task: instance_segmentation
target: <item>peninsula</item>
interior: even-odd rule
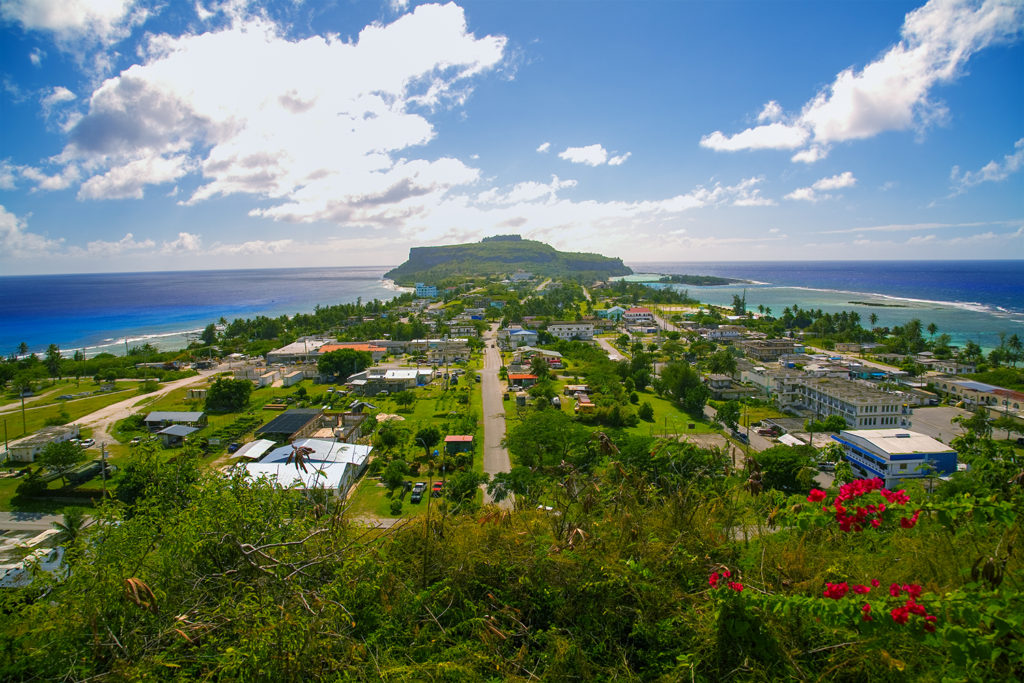
[[[520,235],[499,235],[483,239],[477,243],[411,248],[407,262],[386,273],[385,277],[393,280],[398,284],[407,286],[418,282],[440,282],[450,278],[486,276],[526,272],[545,277],[559,276],[579,280],[595,280],[631,274],[632,270],[623,264],[622,260],[591,253],[561,252],[542,242],[522,239]]]

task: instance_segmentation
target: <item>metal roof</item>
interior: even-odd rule
[[[160,422],[167,421],[190,422],[196,422],[202,419],[204,412],[186,412],[164,411],[155,411],[147,415],[144,419],[145,422]]]
[[[198,431],[198,428],[175,424],[167,427],[157,432],[157,434],[184,437]]]
[[[264,434],[293,434],[317,417],[323,412],[319,409],[292,409],[278,416],[265,425],[257,429],[254,434],[257,436]]]

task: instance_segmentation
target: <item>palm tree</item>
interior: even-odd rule
[[[927,330],[931,338],[934,340],[934,337],[938,330],[937,326],[934,322],[930,322],[927,327]]]
[[[58,543],[62,544],[68,547],[73,546],[81,534],[86,522],[84,514],[80,508],[69,508],[63,515],[63,522],[53,522],[51,526],[59,532],[56,539]]]
[[[22,356],[28,353],[29,348],[26,342],[21,342],[17,348],[17,355]]]
[[[1015,368],[1016,362],[1021,359],[1022,347],[1022,343],[1018,335],[1015,332],[1007,341],[1007,347],[1012,351],[1011,362]]]
[[[869,317],[870,324],[874,327],[877,324],[878,318],[877,314],[873,313],[871,313]]]

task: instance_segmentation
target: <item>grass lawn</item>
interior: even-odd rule
[[[411,518],[425,515],[429,496],[425,493],[420,503],[410,503],[411,491],[405,492],[404,497],[400,489],[394,490],[394,496],[403,499],[402,511],[397,515],[392,514],[390,506],[392,499],[386,487],[381,485],[378,479],[370,477],[364,477],[359,482],[356,490],[349,499],[349,515],[363,517],[379,518],[398,517]],[[431,498],[430,505],[432,514],[440,511],[439,505],[443,498]],[[429,485],[429,479],[424,475],[420,477],[410,477],[405,480],[415,483],[421,481]],[[435,476],[433,480],[437,481],[439,477]]]
[[[641,420],[637,426],[624,430],[629,434],[646,436],[670,434],[694,434],[715,433],[719,431],[715,426],[710,424],[702,417],[696,419],[681,410],[672,402],[647,392],[638,392],[640,403],[649,402],[654,410],[653,422],[648,422]],[[693,429],[688,428],[690,424],[694,425]]]
[[[26,407],[24,427],[20,408],[1,416],[6,426],[7,439],[12,440],[35,432],[42,428],[47,419],[58,417],[63,409],[69,417],[69,423],[104,407],[131,397],[137,389],[136,383],[120,383],[120,386],[129,386],[130,388],[100,394],[86,398],[60,402],[33,408]]]

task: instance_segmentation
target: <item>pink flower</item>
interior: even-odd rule
[[[808,502],[815,503],[824,500],[827,496],[826,492],[818,489],[812,489],[807,497]]]
[[[865,594],[870,592],[871,588],[865,585],[856,584],[851,587],[853,591],[858,594]]]
[[[720,576],[717,572],[713,572],[709,577],[708,583],[712,588],[716,588],[718,584]]]
[[[722,571],[722,576],[726,578],[727,578],[731,577],[731,573],[730,570],[726,569]]]
[[[743,584],[736,582],[729,582],[728,585],[729,588],[737,592],[743,592]]]
[[[892,583],[889,589],[890,595],[894,597],[899,597],[901,590],[899,585],[895,583]]]
[[[871,606],[869,603],[865,603],[861,608],[862,614],[862,621],[872,621],[873,619],[870,614],[871,610]]]
[[[900,587],[908,594],[911,599],[915,599],[919,597],[922,593],[922,589],[920,585],[914,584],[905,584]]]
[[[879,587],[881,582],[877,579],[872,579],[870,584],[874,587]]]

